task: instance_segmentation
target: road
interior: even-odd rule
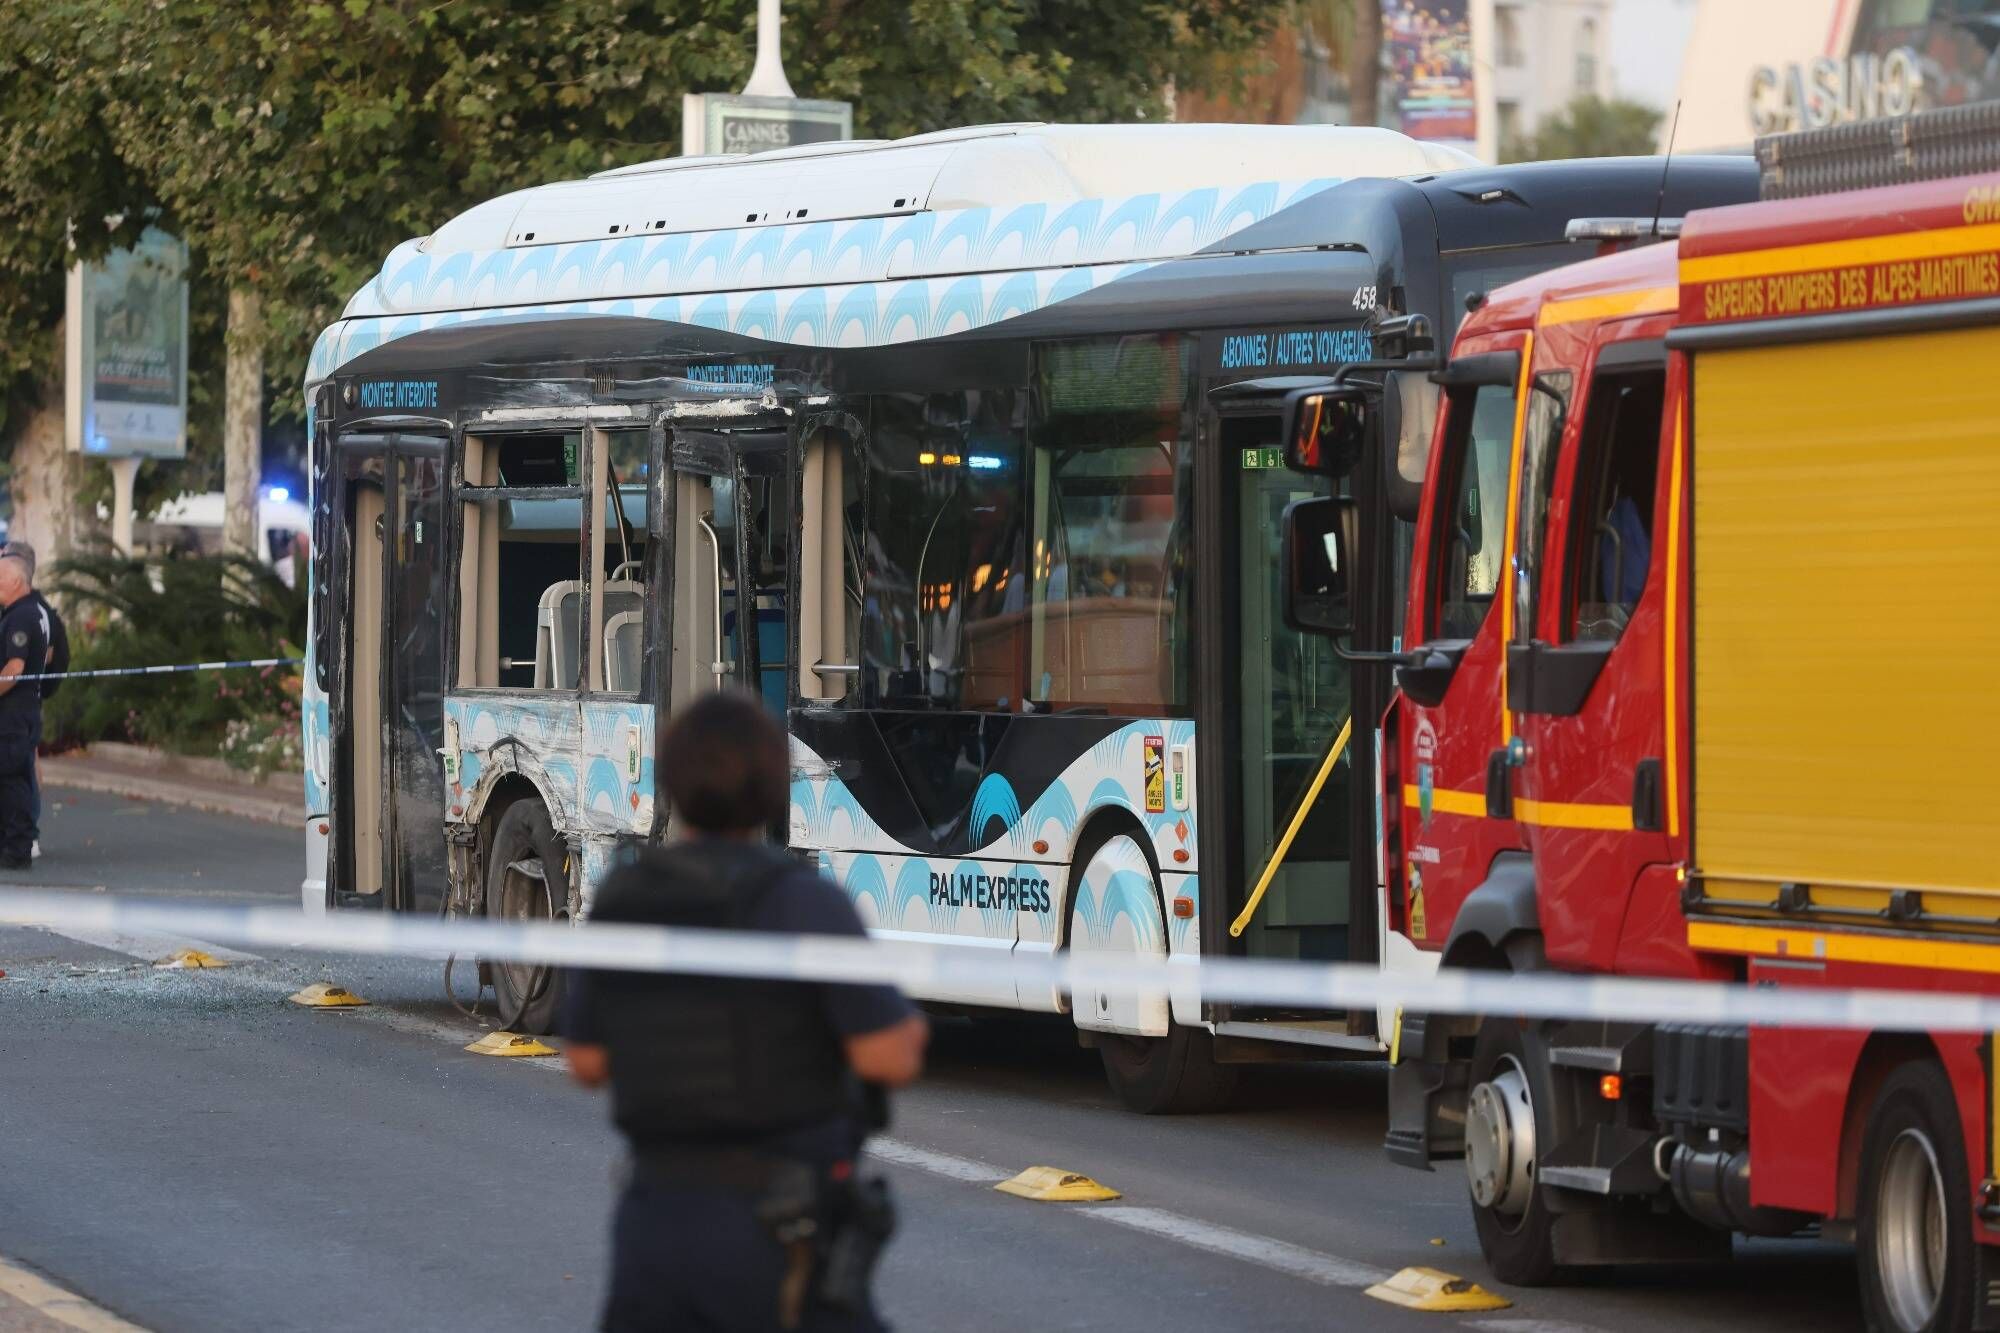
[[[567,1084],[553,1060],[500,1060],[462,1051],[483,1029],[446,1000],[439,964],[274,951],[218,971],[153,967],[176,941],[72,938],[37,929],[0,930],[0,1252],[149,1330],[586,1329],[599,1302],[616,1143],[600,1100]],[[1749,1327],[1819,1333],[1856,1326],[1852,1256],[1833,1245],[1742,1245],[1733,1264],[1601,1274],[1570,1290],[1509,1291],[1514,1308],[1485,1315],[1412,1314],[1363,1296],[1366,1283],[1411,1263],[1483,1278],[1458,1174],[1395,1169],[1379,1153],[1385,1072],[1375,1064],[1257,1067],[1233,1111],[1197,1118],[1137,1118],[1114,1106],[1093,1058],[1058,1027],[942,1021],[925,1082],[903,1097],[880,1155],[898,1193],[903,1226],[880,1271],[881,1304],[900,1329],[1412,1329],[1473,1326],[1495,1333]],[[52,792],[37,871],[0,882],[186,897],[296,900],[299,839],[284,829],[102,797]],[[1035,1163],[1083,1171],[1124,1192],[1115,1204],[1035,1204],[993,1192],[991,1181]],[[320,978],[342,982],[373,1002],[365,1010],[308,1010],[285,1002],[292,990]]]

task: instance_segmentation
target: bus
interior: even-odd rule
[[[820,510],[843,453],[944,428],[966,395],[1014,376],[1012,367],[985,367],[981,329],[1025,327],[1099,304],[1346,178],[1458,167],[1463,156],[1374,129],[1010,125],[952,131],[893,142],[835,142],[744,157],[666,159],[498,197],[397,248],[316,342],[307,367],[313,584],[305,714],[307,906],[573,920],[620,849],[668,835],[671,815],[654,797],[653,724],[660,709],[723,684],[759,690],[780,713],[829,676],[789,671],[802,632],[818,661],[821,544],[844,529]],[[505,1023],[535,1031],[553,1020],[556,983],[545,969],[487,968]],[[925,382],[936,362],[910,355],[958,345],[959,387]]]
[[[796,765],[787,842],[832,873],[876,932],[963,950],[1045,952],[1068,946],[1367,959],[1378,951],[1368,784],[1374,737],[1359,726],[1238,940],[1225,933],[1346,718],[1376,716],[1387,685],[1275,616],[1277,515],[1321,484],[1286,471],[1276,443],[1281,400],[1295,388],[1406,355],[1397,456],[1369,460],[1347,484],[1374,494],[1365,645],[1386,639],[1429,435],[1424,325],[1445,336],[1465,294],[1590,251],[1562,240],[1570,215],[1650,210],[1661,193],[1656,161],[1491,169],[1387,131],[1312,127],[1014,125],[719,159],[670,159],[504,196],[398,248],[314,348],[306,385],[312,427],[313,609],[307,713],[307,905],[554,920],[586,915],[593,885],[623,849],[671,834],[671,813],[655,796],[652,731],[660,711],[723,684],[756,690],[790,720]],[[1373,1016],[1249,1013],[1199,1001],[1007,993],[946,985],[922,998],[936,1005],[1071,1012],[1130,1104],[1156,1110],[1212,1098],[1233,1061],[1273,1050],[1374,1050]],[[546,1029],[558,1001],[547,969],[486,967],[508,1026]],[[1677,160],[1665,207],[1749,196],[1754,166]]]
[[[1599,251],[1608,241],[1567,239],[1572,219],[1618,217],[1591,237],[1641,229],[1649,216],[1756,197],[1756,166],[1744,159],[1605,160],[1463,169],[1330,185],[1197,253],[1141,271],[1039,315],[908,348],[874,382],[845,381],[856,425],[837,450],[805,454],[805,494],[824,496],[822,527],[804,532],[808,583],[817,562],[822,617],[802,627],[799,696],[791,714],[796,772],[789,839],[845,887],[876,934],[979,956],[1092,951],[1190,960],[1213,956],[1369,962],[1429,971],[1435,958],[1411,949],[1392,959],[1380,907],[1375,725],[1393,689],[1382,655],[1397,650],[1404,582],[1438,395],[1428,378],[1464,310],[1492,287]],[[1204,1000],[1194,983],[1139,995],[1013,986],[1002,969],[944,967],[927,1000],[950,1006],[1067,1015],[1125,1105],[1145,1113],[1197,1109],[1222,1100],[1242,1062],[1380,1054],[1385,1016],[1370,1012],[1262,1008]],[[1280,531],[1289,504],[1333,491],[1352,497],[1351,649],[1288,628],[1281,611]],[[1288,471],[1280,437],[1288,402],[1341,381],[1367,383],[1383,417],[1382,447],[1346,459],[1334,480]]]

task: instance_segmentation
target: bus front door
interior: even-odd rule
[[[346,720],[336,798],[347,810],[337,886],[345,903],[409,911],[436,911],[446,890],[443,775],[438,751],[442,741],[442,651],[444,439],[430,436],[381,435],[341,439],[343,498],[347,636],[341,699]]]

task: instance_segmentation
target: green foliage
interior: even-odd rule
[[[188,556],[148,562],[94,552],[65,561],[52,581],[72,640],[72,671],[298,655],[305,634],[306,598],[262,566],[238,556]],[[252,723],[258,730],[298,726],[297,671],[290,667],[67,681],[43,709],[45,738],[55,745],[104,739],[125,740],[191,752],[216,753],[233,724]]]
[[[1651,155],[1656,151],[1656,136],[1663,114],[1649,106],[1622,99],[1605,100],[1587,94],[1570,102],[1563,110],[1545,119],[1537,133],[1500,147],[1504,161],[1528,161],[1610,156]]]
[[[15,273],[34,279],[27,299],[0,307],[0,349],[15,347],[17,328],[45,337],[60,309],[61,220],[159,204],[163,223],[186,238],[212,281],[210,302],[230,283],[249,282],[265,296],[267,371],[274,405],[298,415],[296,387],[312,340],[397,243],[429,232],[462,209],[508,191],[678,152],[682,93],[739,89],[753,61],[755,0],[175,0],[38,0],[14,30],[1,23],[0,114],[0,291]],[[1188,89],[1236,76],[1228,56],[1253,49],[1283,7],[1238,0],[790,0],[783,25],[787,73],[803,95],[854,100],[858,135],[889,137],[986,121],[1161,119],[1170,83]],[[8,224],[35,209],[33,234],[14,237]],[[53,196],[22,186],[54,180]],[[19,372],[0,360],[0,383]]]

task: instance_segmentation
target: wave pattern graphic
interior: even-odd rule
[[[389,255],[380,273],[348,303],[346,318],[378,318],[481,308],[788,287],[810,287],[1011,269],[1115,264],[1188,255],[1338,182],[1334,177],[1077,201],[1062,206],[1043,203],[732,229],[432,255],[420,239],[403,243]]]
[[[618,315],[677,323],[789,345],[822,348],[879,346],[935,338],[984,327],[1068,300],[1159,262],[1192,254],[1339,181],[1322,178],[1081,202],[741,229],[432,256],[408,241],[391,254],[381,274],[351,300],[342,319],[322,332],[309,358],[306,379],[318,383],[357,356],[413,334],[437,328],[560,316]]]

